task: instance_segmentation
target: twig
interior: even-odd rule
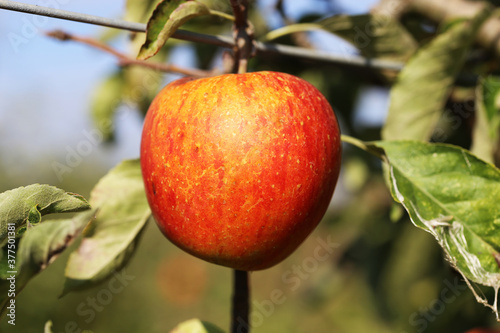
[[[249,314],[249,292],[250,294],[249,285],[248,272],[246,271],[234,270],[234,288],[232,302],[232,312],[231,333],[247,333],[250,331]]]
[[[235,67],[236,65],[235,71],[239,73],[245,73],[247,69],[248,60],[255,55],[255,51],[253,35],[253,29],[250,25],[247,18],[248,6],[248,0],[231,0],[230,2],[232,7],[235,19],[234,24],[233,35],[235,40],[234,45]]]
[[[217,73],[196,69],[188,69],[169,64],[157,63],[134,59],[126,55],[95,39],[73,35],[60,30],[53,30],[55,31],[46,32],[46,35],[62,41],[74,41],[82,43],[113,55],[117,58],[121,66],[125,66],[136,65],[145,67],[160,71],[173,73],[177,73],[189,76],[204,77],[212,76]]]

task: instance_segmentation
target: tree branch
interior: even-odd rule
[[[247,333],[250,331],[249,314],[249,285],[248,272],[246,271],[233,270],[234,274],[234,286],[232,302],[232,312],[231,333]]]
[[[235,19],[233,31],[233,35],[235,42],[234,48],[235,62],[236,67],[234,71],[240,73],[245,73],[247,69],[248,60],[255,55],[256,51],[254,43],[253,28],[249,23],[247,18],[248,6],[248,0],[230,0]]]
[[[206,71],[198,69],[188,69],[169,64],[157,63],[134,59],[128,56],[95,39],[73,35],[60,30],[46,32],[47,36],[63,41],[74,41],[82,43],[105,52],[114,55],[118,60],[120,66],[126,66],[135,65],[145,67],[164,72],[172,73],[176,73],[188,76],[201,77],[206,77],[216,75],[217,71]]]

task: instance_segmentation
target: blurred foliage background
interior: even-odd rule
[[[294,254],[276,267],[251,274],[254,332],[378,332],[382,333],[425,332],[463,332],[472,327],[497,325],[490,310],[477,303],[459,275],[450,268],[432,236],[414,227],[404,213],[394,206],[383,180],[380,161],[350,146],[345,146],[341,178],[329,211],[320,226]],[[206,263],[182,252],[165,239],[151,220],[130,265],[110,280],[90,290],[72,293],[60,298],[67,255],[63,253],[51,266],[30,282],[17,298],[16,327],[0,322],[0,332],[41,332],[46,321],[53,320],[53,332],[168,332],[182,321],[196,317],[228,329],[232,270]],[[75,129],[78,139],[54,149],[47,145],[47,154],[30,154],[29,141],[23,156],[23,147],[10,145],[7,137],[8,116],[1,117],[0,174],[0,192],[34,182],[47,183],[88,197],[93,185],[121,158],[138,156],[140,124],[151,99],[164,84],[179,76],[137,67],[121,68],[109,58],[105,64],[106,72],[90,93],[72,102],[87,112]],[[251,61],[249,70],[272,70],[286,72],[305,78],[321,90],[332,104],[341,122],[342,132],[363,140],[379,140],[387,105],[388,91],[397,73],[373,70],[344,63],[315,62],[280,56],[260,56]],[[378,2],[362,2],[356,5],[334,0],[285,1],[259,1],[249,14],[258,38],[285,24],[314,21],[335,15],[365,13]],[[221,66],[222,51],[216,47],[171,40],[152,60],[208,69]],[[347,57],[359,53],[352,45],[324,33],[293,33],[274,42],[331,50]],[[136,53],[143,36],[110,29],[92,30],[94,37],[132,55]],[[398,18],[411,33],[416,43],[423,44],[438,31],[439,26],[418,14],[411,13]],[[35,128],[38,136],[58,136],[44,131],[44,122],[51,123],[59,120],[37,116],[37,96],[31,92],[26,95],[23,126]],[[447,142],[469,147],[471,119],[455,113],[458,125],[451,128],[445,119],[440,126],[446,130]],[[230,24],[220,18],[202,17],[191,21],[182,28],[206,33],[230,34]],[[147,22],[155,1],[127,1],[120,16],[130,21]],[[72,159],[71,147],[75,152],[93,129],[98,129],[102,135],[88,154]],[[468,103],[467,94],[476,85],[465,79],[453,96],[457,103]],[[77,67],[88,58],[110,57],[92,50],[92,56],[80,46]],[[70,172],[58,173],[53,161],[68,165],[68,158],[75,163]],[[226,1],[211,1],[223,11],[230,10]],[[76,72],[67,84],[78,90],[78,77]],[[44,78],[32,72],[31,80],[42,86]],[[71,103],[65,103],[57,112],[71,112]],[[480,52],[481,65],[487,64],[486,55]],[[7,110],[4,102],[0,115],[17,110]],[[2,66],[8,66],[9,57],[3,57]],[[56,46],[58,50],[69,47],[70,43]],[[483,290],[489,298],[494,297],[491,290]],[[61,27],[74,27],[69,24],[58,22]]]

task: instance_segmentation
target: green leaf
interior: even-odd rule
[[[104,142],[108,142],[114,140],[114,117],[117,109],[122,101],[125,84],[124,81],[123,69],[119,69],[118,71],[109,77],[98,86],[94,95],[91,108],[91,115],[94,125],[99,132]]]
[[[409,58],[418,47],[417,43],[408,31],[396,20],[392,17],[384,15],[367,14],[350,16],[344,15],[338,15],[326,18],[317,22],[325,30],[335,34],[356,46],[364,57],[375,58],[383,58],[397,60],[405,60]]]
[[[15,256],[15,269],[12,262],[7,265],[2,265],[2,270],[1,275],[4,279],[0,281],[0,316],[4,315],[9,301],[9,294],[10,281],[5,279],[8,277],[15,278],[15,291],[16,296],[34,276],[44,269],[57,258],[62,251],[67,248],[80,233],[94,216],[95,211],[89,210],[90,211],[80,213],[69,219],[59,220],[49,220],[28,229],[24,234],[20,241],[15,243],[8,242],[4,247],[2,261],[7,258],[12,259],[11,255]]]
[[[126,0],[125,10],[125,14],[124,19],[128,21],[135,22],[145,22],[152,13],[152,12],[157,5],[160,0]]]
[[[491,163],[494,163],[494,154],[498,147],[500,124],[500,77],[490,76],[479,81],[476,91],[477,98],[475,103],[476,107],[476,115],[473,133],[473,142],[471,150],[477,156]]]
[[[191,319],[178,324],[170,333],[224,333],[224,331],[215,325],[208,322],[202,321],[198,319]]]
[[[65,272],[66,278],[63,294],[76,289],[82,289],[99,283],[121,268],[127,263],[134,251],[142,230],[151,214],[145,194],[139,160],[129,160],[121,163],[100,180],[91,193],[90,203],[99,210],[95,221],[85,230],[83,239],[78,249],[70,255]]]
[[[449,261],[463,276],[476,283],[496,288],[500,287],[500,270],[499,266],[500,250],[500,208],[498,204],[500,197],[500,170],[476,157],[466,150],[455,146],[443,144],[433,144],[415,141],[381,141],[374,144],[384,150],[389,172],[389,181],[393,198],[404,206],[414,224],[432,234],[443,248]]]
[[[156,54],[159,50],[181,25],[190,19],[198,16],[209,15],[210,11],[208,7],[201,3],[196,1],[176,0],[164,0],[158,4],[147,24],[146,39],[140,50],[137,58],[143,60],[147,59]]]
[[[32,225],[34,225],[42,221],[40,216],[53,213],[76,212],[86,210],[90,208],[89,203],[81,196],[77,194],[64,191],[55,187],[47,185],[34,184],[25,187],[21,187],[1,193],[0,194],[0,247],[4,246],[7,240],[8,225],[14,225],[18,237],[26,227],[28,222]]]
[[[390,105],[386,122],[382,132],[383,139],[388,140],[409,139],[427,141],[431,136],[456,77],[463,65],[467,51],[473,42],[479,29],[490,13],[489,7],[470,20],[460,20],[419,50],[408,62],[399,75],[396,83],[391,90],[390,99]]]

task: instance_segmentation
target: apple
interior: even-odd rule
[[[468,330],[468,331],[464,333],[500,333],[500,330],[497,330],[489,328],[476,328],[474,329]]]
[[[178,247],[195,256],[213,263],[245,271],[261,270],[275,265],[291,254],[307,237],[323,218],[332,196],[339,173],[341,161],[341,144],[338,124],[333,110],[323,95],[307,81],[291,75],[275,72],[257,72],[242,74],[228,74],[202,79],[185,78],[174,81],[161,90],[152,103],[145,118],[141,144],[141,165],[146,194],[153,216],[164,235]]]

